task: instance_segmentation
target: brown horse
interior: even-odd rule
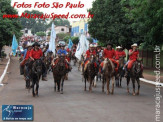
[[[104,60],[103,70],[103,74],[102,72],[103,77],[102,88],[102,92],[104,92],[104,87],[107,82],[107,92],[108,96],[110,92],[109,87],[110,81],[112,78],[112,89],[111,94],[115,93],[114,92],[114,86],[115,78],[114,80],[115,69],[114,71],[115,67],[113,63],[112,62],[112,61],[107,58]]]
[[[124,57],[120,57],[119,60],[119,65],[118,72],[115,77],[116,83],[117,88],[118,87],[122,87],[121,83],[124,72],[123,68],[124,66]]]
[[[137,61],[134,62],[132,67],[130,71],[129,72],[128,76],[127,77],[127,91],[129,94],[129,88],[130,78],[132,80],[133,88],[133,93],[134,97],[136,95],[139,95],[140,85],[140,80],[139,79],[141,75],[142,71],[142,62],[137,60]],[[136,93],[135,95],[135,81],[136,80],[138,85],[138,89]]]
[[[83,73],[85,81],[85,92],[86,90],[86,83],[88,80],[90,84],[89,89],[90,93],[92,91],[92,87],[93,81],[95,77],[97,74],[98,70],[97,66],[95,66],[96,61],[96,57],[93,55],[91,55],[87,65],[87,67],[84,71],[83,69]]]
[[[56,92],[56,84],[58,88],[58,93],[59,91],[62,95],[63,93],[63,87],[65,76],[67,72],[67,70],[65,65],[66,61],[65,63],[65,57],[64,56],[60,56],[58,60],[58,63],[53,66],[53,70],[54,84],[54,89]],[[61,93],[60,90],[60,85],[61,87]]]

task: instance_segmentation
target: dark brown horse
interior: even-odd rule
[[[30,89],[31,88],[30,84],[31,80],[31,73],[32,69],[31,71],[32,67],[32,63],[30,59],[28,59],[25,64],[24,67],[24,78],[26,82],[26,86],[25,84],[26,89]]]
[[[62,95],[63,93],[63,87],[65,76],[67,72],[67,70],[65,65],[66,61],[65,63],[65,57],[64,56],[60,56],[58,60],[57,65],[56,63],[53,67],[53,71],[54,83],[54,89],[56,92],[56,84],[58,88],[58,93],[59,91]],[[60,85],[61,87],[61,93],[60,90]]]
[[[115,67],[111,60],[110,61],[107,57],[104,61],[104,64],[102,68],[103,68],[103,74],[102,72],[103,77],[102,88],[102,92],[104,92],[104,87],[107,82],[107,92],[108,96],[110,92],[109,87],[110,81],[112,78],[112,89],[111,94],[115,93],[114,92],[114,86],[115,78],[114,80],[115,72]]]
[[[128,76],[127,77],[127,91],[129,94],[129,88],[130,78],[132,80],[133,88],[133,95],[136,96],[134,95],[139,95],[140,85],[140,80],[139,79],[141,75],[142,71],[142,62],[137,60],[137,61],[134,62],[132,67],[130,71],[129,72]],[[138,87],[136,94],[135,93],[135,79],[137,81]]]
[[[118,87],[122,87],[121,82],[122,82],[122,78],[124,73],[123,66],[124,68],[124,59],[125,58],[121,57],[119,59],[119,65],[118,72],[115,77],[116,83],[117,88]]]
[[[96,57],[93,55],[91,55],[87,65],[87,67],[84,71],[83,69],[83,73],[85,81],[85,89],[84,89],[86,92],[86,83],[88,80],[90,85],[89,86],[89,91],[91,92],[92,91],[92,87],[93,81],[95,77],[96,76],[98,71],[98,67],[96,66],[97,64],[95,66],[96,61]]]
[[[39,81],[42,74],[42,60],[40,59],[38,59],[34,61],[32,65],[31,79],[32,81],[32,93],[33,97],[38,96]],[[35,86],[36,84],[36,88],[35,90]]]

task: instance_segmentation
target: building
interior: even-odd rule
[[[31,29],[24,28],[24,29],[20,31],[23,33],[23,36],[33,36],[32,32],[31,34]]]
[[[71,23],[72,26],[71,31],[71,36],[79,36],[81,32],[82,33],[85,33],[87,37],[89,37],[88,28],[88,22],[87,24],[88,20],[89,19],[82,19],[79,21],[75,21]]]
[[[55,30],[56,34],[61,33],[70,33],[71,32],[71,28],[67,26],[55,26]],[[50,31],[51,31],[51,27],[47,29],[46,34],[47,36]]]

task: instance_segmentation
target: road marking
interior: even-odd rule
[[[3,86],[2,82],[4,78],[5,74],[6,75],[8,67],[10,63],[10,56],[7,64],[3,72],[3,73],[0,78],[0,86]]]
[[[163,83],[160,83],[148,80],[143,78],[139,78],[141,82],[142,81],[150,84],[156,85],[160,85],[159,86],[163,87]]]

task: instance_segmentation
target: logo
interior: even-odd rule
[[[12,121],[10,120],[15,121],[32,121],[33,119],[33,105],[2,105],[2,120],[5,121],[5,120],[8,121]]]

